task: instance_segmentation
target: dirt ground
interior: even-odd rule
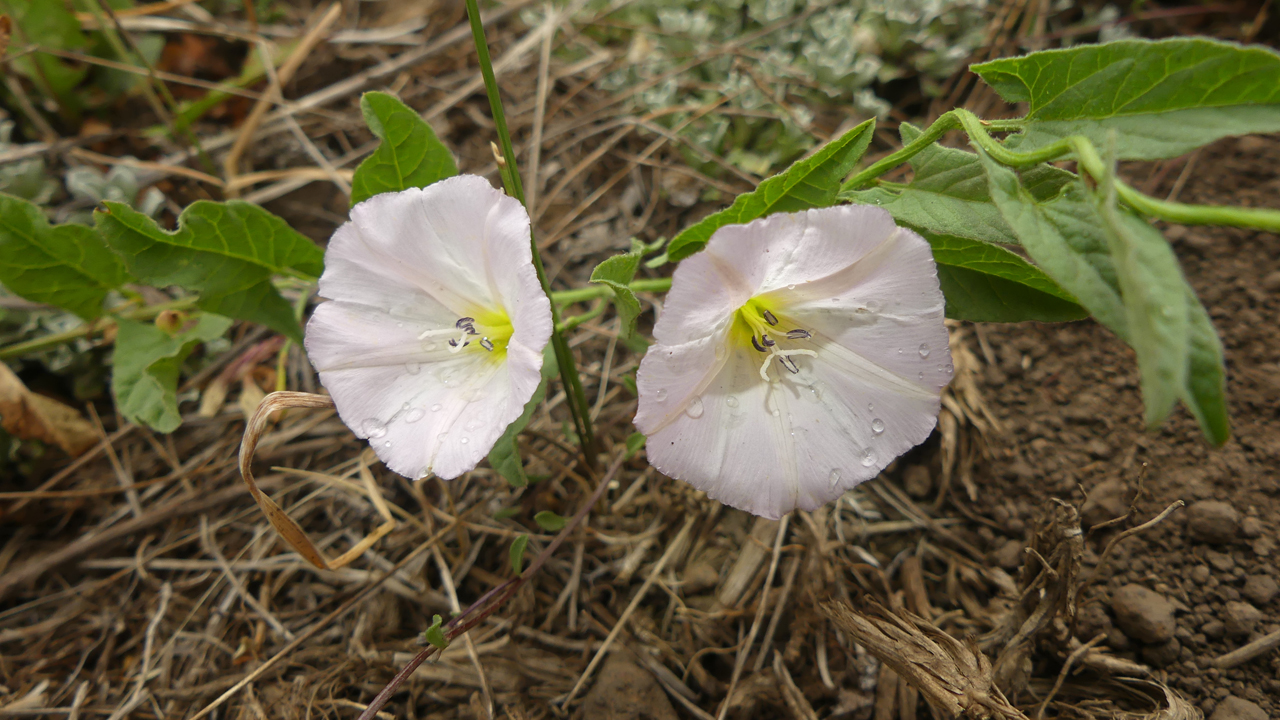
[[[1196,701],[1207,714],[1228,693],[1251,700],[1275,716],[1280,714],[1280,654],[1222,672],[1210,666],[1208,661],[1256,637],[1280,629],[1280,598],[1274,590],[1280,571],[1277,536],[1280,531],[1280,239],[1272,234],[1233,229],[1169,228],[1185,272],[1213,318],[1225,346],[1233,437],[1223,448],[1213,449],[1203,440],[1192,417],[1182,409],[1159,432],[1144,431],[1134,353],[1093,321],[1052,327],[1034,324],[983,327],[986,394],[1009,434],[993,454],[989,482],[983,481],[977,506],[995,525],[978,529],[999,561],[1002,546],[1020,543],[1029,516],[1044,498],[1057,497],[1078,503],[1086,491],[1085,525],[1121,515],[1140,486],[1138,518],[1148,519],[1173,502],[1224,501],[1240,515],[1238,524],[1227,523],[1218,543],[1195,538],[1187,527],[1188,510],[1177,511],[1164,523],[1123,543],[1116,559],[1102,568],[1095,625],[1104,630],[1112,623],[1111,594],[1124,585],[1136,582],[1168,597],[1177,610],[1174,646],[1157,649],[1112,631],[1107,642],[1118,653],[1162,667],[1172,686]],[[1178,197],[1185,202],[1271,206],[1280,195],[1280,137],[1223,140],[1197,154]],[[1173,167],[1157,188],[1167,194],[1185,167]],[[1253,622],[1232,623],[1233,616],[1253,616],[1236,602],[1248,603],[1259,611]],[[1139,184],[1161,169],[1144,168],[1133,176]],[[1094,542],[1085,560],[1095,562],[1101,545]]]

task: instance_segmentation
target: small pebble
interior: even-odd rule
[[[1131,492],[1123,481],[1113,479],[1104,481],[1091,489],[1081,511],[1082,524],[1090,527],[1124,515],[1128,510]]]
[[[1268,713],[1255,703],[1229,694],[1218,703],[1209,720],[1268,720]]]
[[[1227,634],[1233,637],[1241,637],[1246,636],[1253,632],[1259,621],[1263,619],[1264,614],[1250,603],[1234,601],[1227,603],[1223,611],[1222,616]]]
[[[1190,570],[1190,579],[1197,585],[1202,585],[1208,581],[1211,576],[1211,572],[1209,567],[1205,565],[1197,565]]]
[[[1023,562],[1025,555],[1024,549],[1025,547],[1025,541],[1012,539],[1007,541],[999,548],[991,554],[993,561],[1000,567],[1007,570],[1016,570]]]
[[[1219,640],[1225,635],[1225,624],[1218,620],[1210,620],[1203,625],[1200,629],[1202,634],[1207,638],[1211,640]]]
[[[1257,606],[1263,606],[1270,602],[1280,591],[1280,586],[1275,579],[1267,575],[1252,575],[1247,578],[1241,592],[1244,597]]]
[[[1265,277],[1262,282],[1262,285],[1265,290],[1272,292],[1280,292],[1280,270],[1272,272]]]
[[[1221,572],[1227,572],[1231,570],[1235,567],[1235,562],[1233,558],[1229,553],[1223,553],[1210,550],[1205,553],[1205,557],[1209,564]]]
[[[1143,648],[1142,656],[1145,661],[1159,668],[1163,668],[1178,661],[1181,650],[1181,645],[1177,639],[1172,639],[1167,642],[1156,645],[1149,645]]]
[[[1262,521],[1256,517],[1250,516],[1243,519],[1240,526],[1242,535],[1249,538],[1255,538],[1261,536],[1264,531]]]
[[[923,465],[913,465],[907,467],[904,473],[903,481],[906,490],[912,497],[923,498],[928,496],[932,489],[933,483],[928,468]]]
[[[1240,514],[1228,503],[1215,500],[1203,500],[1192,504],[1187,511],[1187,531],[1194,540],[1212,543],[1229,543],[1236,540],[1240,530]]]
[[[1165,643],[1174,637],[1176,626],[1174,615],[1174,606],[1163,596],[1137,584],[1130,584],[1120,588],[1113,594],[1111,606],[1116,619],[1116,624],[1128,637],[1149,644]]]

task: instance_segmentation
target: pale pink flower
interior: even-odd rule
[[[639,407],[634,423],[646,435],[648,460],[662,473],[685,481],[725,504],[774,519],[796,508],[812,510],[876,475],[897,456],[926,439],[937,421],[941,391],[953,373],[937,272],[928,243],[912,231],[897,227],[886,210],[869,206],[846,205],[791,214],[777,214],[745,224],[721,227],[703,250],[678,266],[650,347],[638,370]]]
[[[331,301],[318,306],[307,327],[306,348],[343,421],[394,471],[414,479],[432,473],[448,480],[474,468],[523,409],[540,382],[541,354],[552,333],[551,309],[532,265],[529,218],[520,203],[492,187],[483,177],[465,175],[442,180],[427,187],[377,195],[351,208],[351,219],[336,231],[326,253],[326,268],[319,282],[319,294]]]

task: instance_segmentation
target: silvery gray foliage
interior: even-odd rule
[[[820,3],[801,0],[638,0],[607,16],[610,26],[602,32],[611,47],[626,46],[626,62],[599,80],[600,89],[614,93],[653,80],[723,43],[805,12],[814,4],[827,6],[800,20],[675,77],[664,80],[632,96],[631,108],[637,115],[673,106],[697,107],[727,97],[722,109],[687,126],[682,133],[697,146],[724,156],[743,169],[761,176],[807,151],[816,142],[807,130],[813,115],[793,98],[796,93],[821,103],[852,107],[855,118],[884,117],[890,104],[876,95],[871,85],[918,74],[928,91],[936,90],[939,82],[954,73],[981,43],[985,28],[988,0],[854,0],[837,3]],[[689,111],[664,116],[660,121],[672,127],[691,116]],[[541,20],[540,9],[529,9],[523,18],[532,26]],[[599,11],[606,3],[594,2],[583,13],[584,17]],[[657,32],[626,32],[621,27],[656,28]],[[687,161],[701,163],[706,161],[689,152]]]
[[[43,157],[35,156],[0,165],[0,192],[16,196],[40,204],[48,203],[58,189],[57,183],[46,175]],[[22,146],[10,143],[11,135],[16,123],[9,120],[0,120],[0,152]]]

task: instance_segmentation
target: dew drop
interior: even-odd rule
[[[690,417],[695,419],[701,417],[704,412],[704,407],[702,399],[695,395],[690,401],[688,405],[685,409],[685,413]]]
[[[409,410],[404,419],[406,423],[414,423],[420,421],[425,415],[425,411],[421,408],[414,408]]]
[[[739,406],[739,400],[734,396],[728,396],[726,399],[726,404],[731,408],[735,408]]]
[[[442,432],[437,435],[437,440],[443,443],[446,439],[448,434],[447,432]]]
[[[427,342],[422,345],[424,350],[429,351],[433,351],[437,349],[438,345],[434,342]]]
[[[465,424],[465,429],[471,431],[475,430],[481,426],[481,421],[474,419],[472,419]]]
[[[883,433],[885,429],[885,424],[882,420],[878,418],[874,418],[872,421],[871,426],[874,434],[879,435]]]
[[[869,403],[867,407],[868,407],[868,411],[873,412],[875,411],[874,405]]]
[[[874,465],[877,459],[875,452],[869,448],[864,450],[861,457],[861,464],[865,467],[870,467]]]
[[[924,380],[924,374],[925,373],[921,372],[919,373],[918,374],[918,379],[922,381]]]
[[[397,322],[396,325],[397,328],[402,328],[404,327],[404,323],[402,322]]]
[[[930,354],[931,351],[927,344],[923,343],[918,348],[919,354],[921,358],[927,358]]]
[[[459,441],[464,445],[469,443],[469,438],[465,437],[464,437]]]
[[[771,413],[773,417],[779,417],[780,415],[780,410],[776,408],[774,409],[773,409]]]
[[[391,441],[387,441],[384,443],[384,447],[389,448],[392,446],[392,442]]]
[[[872,313],[878,313],[883,307],[881,302],[877,300],[871,299],[864,304],[867,310]]]
[[[841,478],[841,471],[838,469],[832,469],[829,474],[828,479],[830,488],[833,489],[837,487]]]
[[[948,375],[954,374],[954,368],[953,364],[949,363],[944,367],[944,372]]]
[[[898,354],[903,354],[903,348],[898,348],[897,351]]]
[[[405,370],[411,375],[416,375],[420,372],[421,368],[421,364],[416,362],[409,362],[405,364]]]
[[[796,285],[794,284],[789,284],[788,286],[788,290],[794,290],[796,289]]]
[[[438,412],[442,410],[442,405],[438,403],[431,405],[431,411],[434,412]]]
[[[654,397],[657,402],[664,402],[667,396],[667,392],[664,388],[660,388],[654,391]]]
[[[387,435],[387,429],[385,423],[376,418],[368,418],[362,422],[361,428],[364,435],[370,439],[377,439]]]

